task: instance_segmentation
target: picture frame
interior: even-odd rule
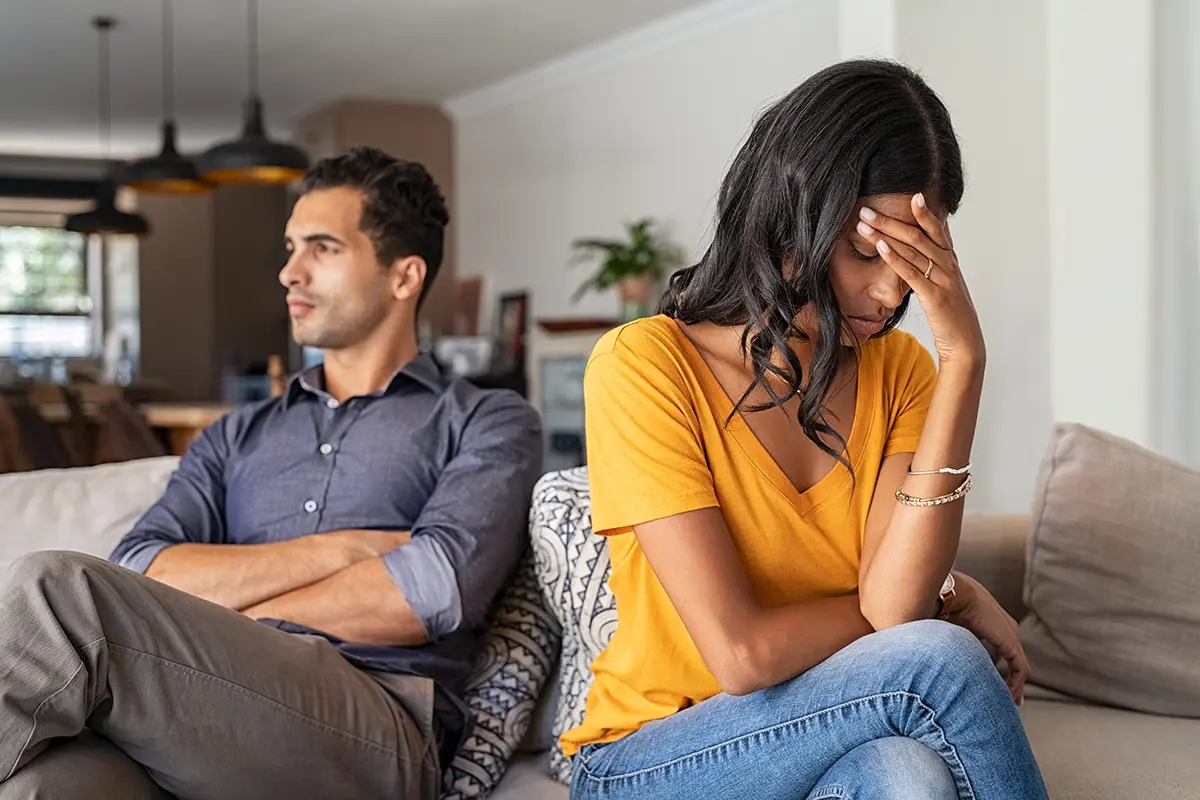
[[[498,374],[505,374],[524,370],[528,319],[528,292],[515,292],[501,295],[498,300],[495,322],[495,335],[497,343],[496,359],[493,371]]]

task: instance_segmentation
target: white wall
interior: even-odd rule
[[[463,274],[485,274],[489,293],[529,288],[536,316],[613,315],[615,298],[593,296],[572,307],[567,298],[585,274],[565,270],[572,237],[617,234],[621,220],[647,214],[667,220],[676,239],[698,254],[707,242],[719,180],[758,111],[818,68],[839,58],[872,53],[895,56],[919,69],[950,108],[964,151],[968,191],[952,227],[989,345],[989,368],[974,457],[978,475],[971,511],[1027,511],[1052,420],[1086,421],[1154,446],[1182,431],[1200,435],[1188,397],[1200,397],[1200,383],[1185,363],[1198,349],[1186,339],[1199,323],[1171,322],[1177,348],[1159,351],[1162,297],[1175,301],[1177,319],[1200,298],[1179,300],[1180,281],[1154,270],[1153,195],[1167,190],[1154,182],[1153,61],[1146,0],[1131,0],[1114,19],[1099,19],[1087,0],[1011,0],[1002,4],[948,0],[792,0],[773,2],[716,3],[715,7],[757,8],[729,25],[691,36],[641,36],[634,55],[623,60],[610,53],[560,81],[543,72],[522,91],[507,91],[461,104],[456,155],[459,174],[458,232]],[[1175,239],[1196,228],[1176,201]],[[1169,432],[1153,435],[1155,408],[1170,412]],[[1195,271],[1195,241],[1177,259]],[[907,326],[928,343],[929,336],[918,314]],[[1168,190],[1194,196],[1200,181]],[[1175,132],[1176,150],[1188,138]]]
[[[838,59],[837,8],[835,0],[766,3],[744,0],[720,6],[759,9],[758,13],[734,12],[732,21],[675,44],[593,72],[483,114],[459,113],[456,154],[460,275],[485,274],[489,296],[509,290],[531,289],[532,317],[581,315],[616,316],[616,296],[588,296],[573,306],[568,299],[587,274],[583,268],[568,269],[569,242],[576,237],[618,235],[622,221],[648,215],[664,220],[675,240],[696,256],[708,238],[720,179],[759,110],[819,68]],[[609,51],[598,58],[622,62],[621,53]]]

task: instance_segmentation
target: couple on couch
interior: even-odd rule
[[[946,109],[918,76],[892,63],[850,61],[819,72],[762,115],[722,185],[715,238],[703,260],[673,277],[660,315],[610,332],[595,349],[585,381],[594,531],[610,537],[619,629],[595,665],[585,722],[562,739],[575,763],[572,797],[1043,798],[1046,793],[1016,711],[1029,670],[1012,621],[976,581],[950,573],[960,529],[985,357],[982,336],[946,225],[964,191],[960,155]],[[543,446],[536,414],[516,396],[446,379],[415,344],[415,314],[439,267],[447,215],[442,195],[421,166],[362,148],[312,167],[286,229],[290,257],[280,273],[297,342],[325,349],[325,365],[293,378],[282,396],[236,412],[206,431],[185,456],[165,493],[105,561],[72,553],[35,553],[20,560],[0,584],[0,797],[256,798],[267,797],[437,798],[442,770],[471,727],[460,693],[481,623],[524,548],[527,509]],[[911,336],[894,330],[914,293],[930,320],[941,370]],[[1007,686],[977,638],[993,643],[1008,662]]]

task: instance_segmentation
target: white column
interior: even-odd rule
[[[1095,0],[1049,0],[1047,61],[1051,270],[1051,373],[1055,419],[1085,423],[1148,445],[1154,439],[1155,331],[1155,246],[1154,15],[1153,0],[1125,0],[1097,5]],[[1020,230],[1013,230],[1013,242],[1020,244]]]
[[[1200,0],[1177,0],[1156,5],[1156,99],[1158,205],[1161,211],[1156,214],[1159,276],[1156,299],[1159,305],[1157,361],[1155,447],[1168,456],[1195,465],[1200,464],[1200,260],[1200,60]]]

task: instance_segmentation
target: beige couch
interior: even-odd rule
[[[1200,720],[1162,717],[1072,702],[1034,687],[1022,713],[1054,800],[1127,800],[1153,798],[1200,800]],[[150,500],[158,496],[175,466],[174,459],[158,459],[130,464],[64,472],[0,477],[0,568],[26,551],[38,549],[74,549],[104,556]],[[1022,600],[1027,536],[1030,529],[1029,517],[972,517],[965,526],[958,567],[983,581],[1018,620],[1025,615]],[[498,790],[491,796],[496,800],[565,800],[568,790],[548,777],[546,752],[526,752],[515,761]],[[554,703],[549,697],[527,742],[546,742]]]

